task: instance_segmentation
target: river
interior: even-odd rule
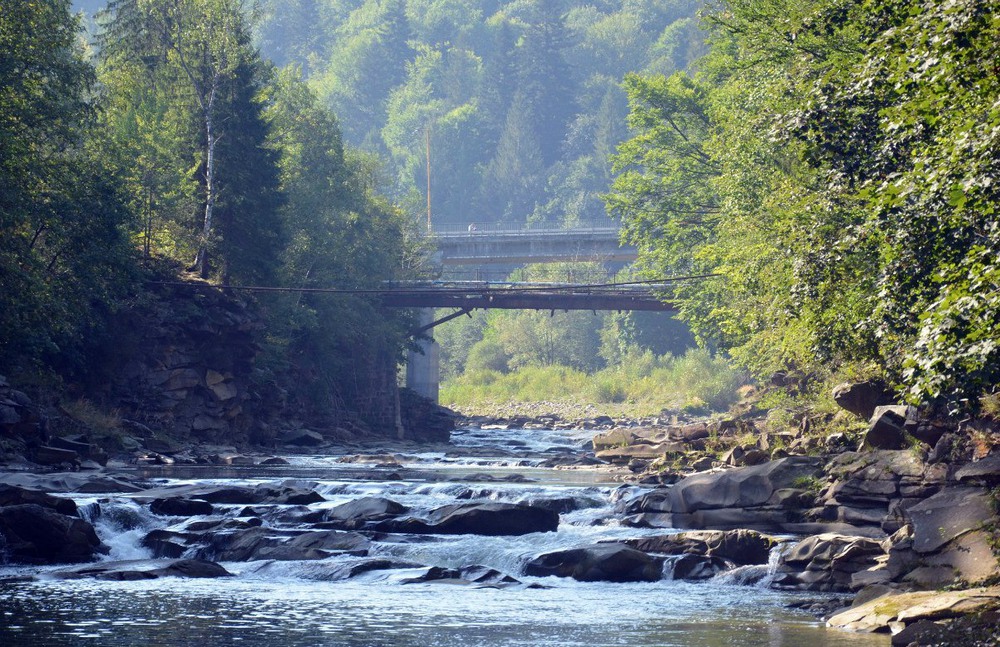
[[[764,565],[749,578],[730,573],[694,583],[664,578],[658,582],[622,584],[524,576],[523,567],[532,556],[555,549],[603,540],[665,532],[624,527],[615,522],[614,500],[633,492],[605,480],[605,473],[591,469],[561,470],[538,467],[545,458],[580,452],[590,434],[582,431],[460,430],[454,433],[451,450],[396,456],[400,464],[358,465],[327,456],[290,456],[288,466],[168,468],[144,469],[142,475],[162,485],[189,483],[251,484],[278,481],[307,482],[327,500],[310,508],[330,507],[365,496],[379,496],[422,509],[462,500],[545,501],[564,507],[557,532],[501,537],[428,535],[417,541],[399,541],[388,535],[375,541],[369,554],[422,565],[459,568],[478,563],[511,575],[521,583],[507,587],[405,582],[423,571],[415,567],[371,571],[349,579],[332,579],[331,573],[359,557],[337,556],[318,561],[223,562],[236,577],[220,579],[166,578],[136,581],[53,580],[10,582],[10,578],[52,569],[0,566],[0,630],[0,646],[47,645],[310,645],[418,647],[476,645],[687,647],[810,647],[887,646],[888,637],[829,631],[809,613],[786,608],[804,595],[770,590]],[[107,559],[148,559],[151,555],[139,542],[148,531],[180,523],[181,519],[157,516],[125,494],[73,496],[111,551]],[[220,514],[235,516],[240,506],[218,506]],[[764,576],[753,586],[739,583]]]

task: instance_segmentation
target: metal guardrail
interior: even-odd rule
[[[498,234],[503,235],[532,235],[541,233],[550,234],[599,233],[607,233],[616,232],[621,229],[617,222],[610,220],[583,223],[577,226],[566,228],[555,227],[550,223],[488,223],[472,222],[464,224],[450,223],[435,225],[430,233],[430,237],[448,237]]]

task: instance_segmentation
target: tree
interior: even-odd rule
[[[242,0],[113,0],[109,5],[101,40],[102,74],[108,81],[109,101],[117,107],[110,117],[120,120],[111,128],[122,128],[125,140],[150,141],[138,159],[145,163],[142,182],[150,198],[150,212],[154,195],[197,195],[201,214],[197,225],[181,214],[196,252],[192,268],[206,278],[212,269],[210,254],[218,254],[217,268],[224,280],[268,276],[275,262],[266,258],[278,245],[275,210],[278,202],[275,157],[264,149],[268,129],[261,116],[262,104],[257,96],[265,71],[251,45]],[[161,161],[168,161],[173,170],[164,179],[158,170]],[[218,226],[218,207],[228,205],[221,215],[222,227]],[[160,188],[164,182],[177,182],[170,190]],[[257,176],[251,178],[242,176],[250,167]],[[250,254],[258,256],[254,263],[245,262]],[[164,121],[173,127],[159,130]]]
[[[401,213],[376,195],[369,161],[345,150],[337,121],[301,80],[297,69],[285,69],[276,75],[268,117],[273,126],[270,143],[280,152],[281,187],[288,200],[281,210],[288,243],[282,254],[281,284],[306,288],[378,288],[385,281],[407,276],[408,248],[413,235]],[[293,372],[296,396],[315,414],[342,416],[350,403],[362,415],[375,421],[386,414],[386,392],[396,384],[385,382],[387,375],[393,376],[413,324],[407,313],[390,314],[381,309],[376,298],[362,295],[306,294],[283,295],[271,301],[269,361],[281,370]]]
[[[77,43],[78,21],[69,14],[69,1],[60,0],[6,4],[0,15],[0,162],[0,364],[15,372],[54,368],[66,375],[83,367],[91,333],[99,330],[103,316],[111,311],[130,284],[131,255],[127,239],[131,218],[117,187],[120,179],[108,164],[100,142],[90,142],[84,137],[93,124],[93,106],[88,102],[94,77]]]
[[[1000,329],[997,325],[997,158],[996,77],[997,33],[994,4],[961,0],[951,3],[899,2],[736,0],[711,7],[712,47],[695,77],[651,77],[629,80],[635,136],[619,150],[619,175],[608,206],[624,217],[627,233],[639,243],[650,271],[692,270],[717,276],[680,290],[682,314],[703,341],[717,344],[760,374],[786,367],[882,374],[918,401],[946,404],[953,412],[975,410],[980,395],[996,391]]]
[[[405,64],[411,57],[409,25],[405,13],[404,0],[365,0],[337,30],[337,39],[331,48],[326,66],[316,80],[316,86],[322,98],[340,119],[348,141],[356,145],[364,143],[375,149],[380,125],[384,122],[388,98],[392,89],[405,78]]]

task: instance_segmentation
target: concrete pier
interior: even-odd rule
[[[437,403],[439,396],[439,375],[440,349],[439,345],[433,338],[433,329],[427,331],[428,339],[418,340],[419,352],[412,350],[408,352],[406,368],[406,387],[425,397]],[[419,321],[420,327],[434,322],[434,308],[421,308]]]

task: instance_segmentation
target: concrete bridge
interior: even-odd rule
[[[523,264],[586,261],[611,262],[630,262],[636,260],[637,252],[636,247],[620,244],[620,231],[617,227],[601,225],[566,229],[548,229],[472,223],[465,229],[456,228],[435,230],[431,236],[437,250],[434,259],[438,265],[449,266],[519,265]]]
[[[480,268],[491,266],[513,266],[538,263],[577,262],[625,263],[636,260],[637,251],[633,246],[621,246],[619,228],[605,223],[568,229],[532,228],[521,225],[507,225],[492,223],[472,223],[462,227],[439,228],[429,235],[436,248],[434,263],[443,269],[475,267],[478,275]],[[672,310],[673,306],[658,300],[649,286],[639,287],[580,285],[501,285],[485,283],[439,284],[398,286],[382,295],[386,306],[420,308],[421,318],[417,334],[427,333],[435,326],[477,309],[489,308],[554,310]],[[437,401],[439,390],[439,346],[429,334],[419,341],[419,351],[410,351],[407,362],[406,385],[420,394]],[[434,320],[434,308],[455,308],[454,312],[438,320]]]

